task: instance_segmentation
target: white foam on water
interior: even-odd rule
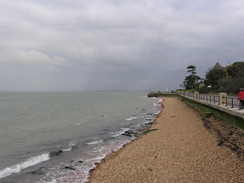
[[[164,100],[160,98],[158,99],[159,98],[154,98],[157,99],[157,103],[156,101],[153,105],[157,107],[158,106],[160,106],[160,103]]]
[[[164,99],[159,99],[158,103],[159,102],[162,102],[163,100]]]
[[[121,128],[121,131],[113,132],[109,132],[113,135],[110,137],[117,137],[123,134],[124,133],[126,133],[124,132],[130,130],[130,128]]]
[[[75,162],[69,166],[74,167],[75,171],[64,169],[63,167],[67,165],[65,162],[65,164],[61,163],[57,165],[51,169],[50,170],[45,177],[41,178],[42,179],[36,182],[39,183],[84,183],[88,181],[89,175],[89,171],[93,168],[95,168],[97,163],[100,163],[103,158],[110,152],[112,152],[108,150],[104,146],[100,146],[96,148],[93,148],[93,151],[89,152],[87,152],[89,157],[87,158],[80,164],[75,163]]]
[[[61,150],[64,152],[68,152],[72,151],[72,147],[69,148]]]
[[[57,183],[57,180],[55,178],[54,180],[48,181],[42,181],[39,183]]]
[[[18,173],[22,171],[22,170],[27,168],[38,164],[48,160],[50,159],[49,153],[44,153],[44,154],[29,158],[29,159],[25,161],[20,163],[6,168],[2,170],[0,170],[0,179],[11,175],[15,173]]]
[[[117,137],[121,135],[123,133],[119,132],[115,132],[111,133],[113,135],[110,137]]]
[[[114,140],[111,141],[105,142],[101,144],[100,143],[90,146],[90,150],[85,152],[76,158],[76,161],[71,162],[69,161],[65,163],[61,162],[50,169],[49,170],[45,177],[41,178],[42,179],[36,182],[37,183],[85,183],[89,180],[89,176],[90,170],[96,167],[106,155],[123,147],[123,145],[129,142],[131,140],[117,140],[113,141]],[[76,170],[75,171],[64,169],[65,166],[69,166],[74,168]],[[127,128],[122,128],[121,131],[125,131],[129,129]],[[93,139],[93,141],[98,141],[98,139]],[[82,163],[78,162],[82,160]]]
[[[104,141],[102,140],[97,140],[99,141],[95,141],[87,143],[88,145],[92,145],[96,144],[101,143]]]
[[[140,117],[132,117],[125,120],[130,121],[135,119],[138,119]]]

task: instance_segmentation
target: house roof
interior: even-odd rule
[[[224,66],[223,68],[219,62],[217,62],[213,68],[214,69],[224,69]]]
[[[225,71],[231,66],[229,63],[229,65],[225,67],[221,66],[221,65],[218,61],[213,68],[212,69],[212,70],[217,69],[225,70]]]

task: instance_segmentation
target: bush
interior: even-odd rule
[[[202,93],[207,94],[211,91],[210,90],[207,86],[204,86],[199,89],[199,93]]]

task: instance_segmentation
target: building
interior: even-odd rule
[[[229,64],[229,65],[225,67],[221,66],[221,65],[218,61],[213,68],[212,69],[212,70],[216,69],[220,69],[226,71],[228,71],[226,70],[233,65]]]

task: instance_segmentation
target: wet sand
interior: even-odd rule
[[[133,141],[118,151],[110,154],[91,172],[90,183],[139,183],[188,182],[236,182],[244,182],[244,163],[238,155],[233,151],[225,146],[219,145],[219,139],[212,131],[204,127],[204,122],[198,112],[176,98],[166,98],[163,103],[164,107],[161,112],[157,117],[154,124],[150,129],[157,129],[146,134]],[[239,143],[243,145],[244,141]]]

